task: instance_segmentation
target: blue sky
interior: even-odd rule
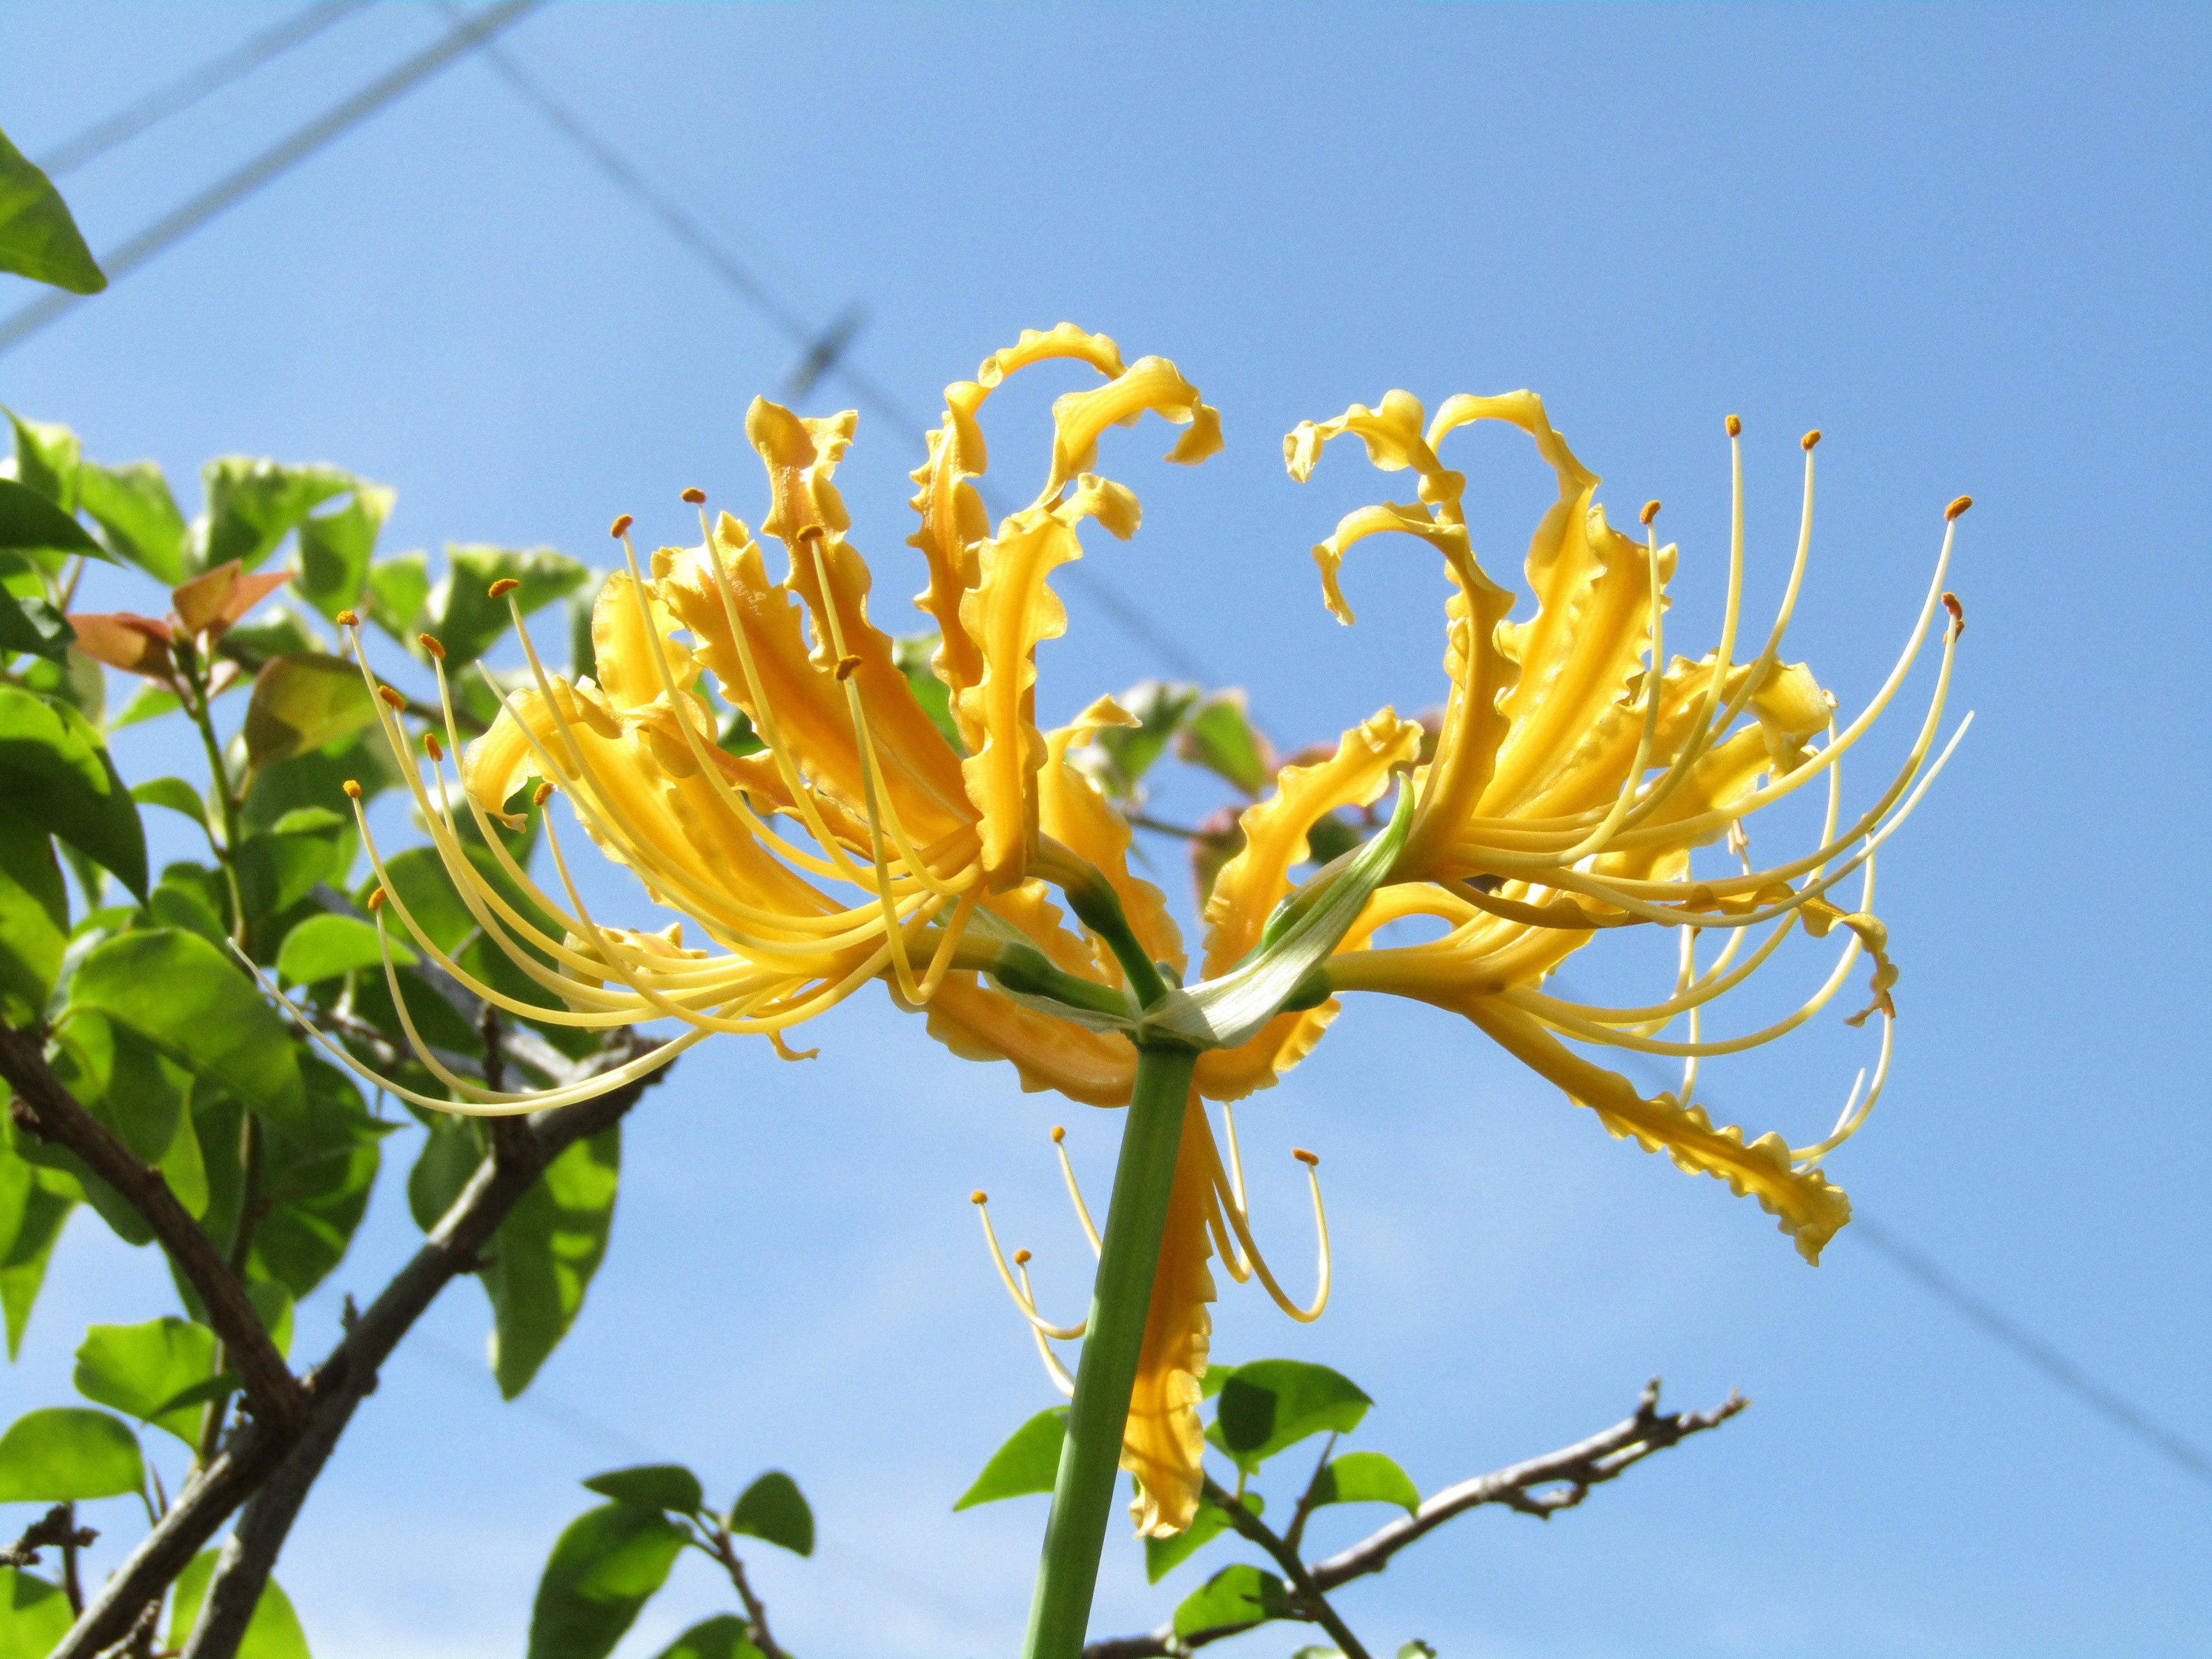
[[[1969,614],[1954,708],[1980,712],[1957,762],[1884,859],[1881,898],[1905,972],[1896,1077],[1869,1130],[1830,1164],[1863,1209],[2199,1444],[2209,1443],[2207,1310],[2205,817],[2208,28],[2199,11],[2136,8],[793,8],[557,5],[507,40],[811,320],[866,304],[854,362],[918,414],[1019,329],[1071,319],[1179,362],[1223,412],[1228,449],[1194,473],[1156,465],[1157,430],[1109,437],[1148,525],[1091,560],[1291,745],[1441,698],[1439,585],[1425,557],[1364,552],[1348,578],[1356,629],[1323,612],[1306,548],[1376,482],[1346,454],[1302,490],[1282,475],[1279,434],[1400,385],[1425,398],[1534,386],[1622,519],[1656,495],[1684,553],[1669,646],[1711,646],[1725,553],[1728,411],[1746,422],[1753,615],[1778,592],[1796,523],[1799,432],[1826,430],[1814,565],[1791,638],[1850,708],[1877,684],[1911,620],[1953,495],[1974,495],[1953,579]],[[1432,1010],[1354,1005],[1316,1056],[1245,1113],[1267,1231],[1294,1263],[1308,1248],[1287,1141],[1323,1152],[1338,1261],[1333,1309],[1310,1329],[1224,1285],[1216,1352],[1334,1364],[1381,1402],[1360,1436],[1431,1489],[1608,1424],[1654,1373],[1686,1405],[1742,1389],[1755,1408],[1553,1522],[1474,1516],[1345,1599],[1358,1627],[1462,1656],[2166,1656],[2203,1650],[2207,1492],[1944,1310],[1847,1231],[1811,1271],[1752,1205],[1633,1151]],[[522,1405],[501,1407],[481,1367],[482,1297],[456,1286],[355,1424],[280,1567],[320,1656],[515,1653],[538,1569],[590,1472],[647,1455],[687,1460],[722,1488],[784,1466],[814,1497],[823,1551],[759,1568],[782,1638],[800,1652],[949,1656],[1008,1651],[1018,1639],[1042,1500],[946,1512],[999,1438],[1052,1398],[982,1255],[964,1194],[979,1184],[1072,1305],[1080,1248],[1047,1154],[1055,1121],[1103,1181],[1115,1123],[945,1054],[878,998],[824,1021],[808,1067],[730,1042],[689,1059],[630,1121],[615,1243],[577,1329]],[[76,426],[100,459],[158,459],[180,483],[216,453],[336,461],[399,489],[387,548],[478,539],[596,552],[612,513],[675,539],[684,483],[759,515],[744,406],[783,383],[796,352],[476,64],[466,61],[0,362],[0,402]],[[122,238],[446,27],[434,9],[379,6],[64,183],[96,249]],[[270,8],[82,4],[0,10],[0,124],[33,155],[274,18]],[[8,1412],[62,1401],[80,1328],[165,1310],[160,1264],[76,1222],[2,1398]],[[1713,1097],[1755,1128],[1820,1133],[1870,1044],[1836,1018],[1708,1075]],[[885,611],[920,585],[903,501],[915,439],[868,413],[842,477]],[[1069,635],[1043,653],[1040,701],[1054,717],[1164,667],[1071,585]],[[1478,548],[1507,578],[1550,484],[1521,444],[1486,434],[1465,447]],[[413,1243],[397,1187],[380,1194],[352,1259],[302,1315],[304,1351]],[[1100,1634],[1156,1623],[1172,1602],[1116,1540],[1102,1581]],[[689,1565],[623,1651],[641,1656],[727,1593]],[[1042,464],[1042,387],[994,425],[1000,478]],[[1650,983],[1649,960],[1571,969],[1587,989]],[[1160,809],[1198,813],[1214,796],[1177,776]],[[166,770],[148,733],[124,764]]]

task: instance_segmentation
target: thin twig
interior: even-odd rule
[[[1399,1551],[1446,1522],[1476,1507],[1497,1503],[1543,1518],[1580,1504],[1591,1487],[1613,1480],[1641,1460],[1695,1434],[1713,1429],[1745,1409],[1750,1401],[1733,1392],[1712,1411],[1661,1413],[1657,1408],[1661,1382],[1654,1378],[1641,1392],[1634,1415],[1576,1444],[1443,1489],[1422,1504],[1414,1515],[1395,1521],[1346,1550],[1305,1569],[1316,1590],[1326,1593],[1357,1577],[1381,1571]],[[1090,1643],[1083,1650],[1083,1659],[1170,1659],[1254,1628],[1267,1620],[1251,1620],[1177,1636],[1171,1623],[1142,1634]]]
[[[1292,1546],[1269,1528],[1257,1514],[1208,1476],[1204,1479],[1205,1498],[1224,1511],[1232,1529],[1259,1547],[1274,1560],[1291,1583],[1295,1605],[1303,1616],[1322,1626],[1336,1642],[1342,1659],[1370,1659],[1370,1656],[1331,1605]]]
[[[30,1524],[15,1545],[0,1548],[0,1566],[21,1568],[40,1565],[40,1549],[56,1547],[88,1547],[100,1535],[96,1529],[75,1526],[74,1504],[66,1503],[55,1505],[44,1516]]]
[[[788,1656],[774,1639],[768,1625],[765,1606],[749,1584],[742,1560],[735,1554],[732,1538],[726,1528],[718,1525],[711,1532],[712,1553],[724,1567],[745,1609],[748,1628],[745,1635],[765,1659],[790,1659]]]
[[[0,1028],[0,1073],[16,1091],[10,1114],[18,1128],[75,1152],[146,1221],[207,1310],[210,1324],[234,1360],[255,1417],[279,1428],[295,1427],[305,1417],[308,1397],[271,1341],[241,1282],[216,1245],[172,1192],[161,1171],[143,1162],[82,1105],[48,1066],[36,1035],[12,1028]]]

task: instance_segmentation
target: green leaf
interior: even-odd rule
[[[111,467],[84,462],[78,472],[82,507],[100,527],[112,550],[170,587],[185,580],[186,525],[159,465],[149,460]]]
[[[291,909],[324,882],[342,883],[356,848],[352,824],[320,808],[308,808],[320,819],[312,826],[288,830],[283,825],[299,817],[297,811],[270,830],[245,838],[234,851],[234,866],[247,918],[256,924]]]
[[[256,678],[243,728],[249,763],[255,769],[328,745],[368,726],[376,720],[374,700],[357,665],[343,659],[319,653],[303,653],[279,657],[265,665]]]
[[[280,657],[301,653],[327,653],[330,641],[305,618],[289,607],[280,605],[258,612],[260,620],[232,627],[222,635],[221,653],[249,666],[255,663],[264,664]]]
[[[495,1237],[491,1260],[480,1275],[495,1309],[492,1366],[504,1399],[520,1395],[572,1325],[605,1252],[611,1224],[620,1164],[620,1127],[617,1124],[565,1150],[517,1204]]]
[[[1343,811],[1327,813],[1313,823],[1307,834],[1308,860],[1316,864],[1327,865],[1356,848],[1365,832],[1358,819]]]
[[[1270,1457],[1316,1432],[1350,1432],[1362,1420],[1372,1400],[1347,1378],[1327,1367],[1291,1359],[1255,1361],[1238,1367],[1227,1380],[1218,1400],[1216,1420],[1206,1437],[1249,1474]]]
[[[507,598],[493,599],[487,590],[496,581],[512,579],[521,584],[511,597],[525,616],[582,587],[592,575],[587,567],[548,547],[526,551],[483,545],[447,544],[449,570],[429,595],[427,604],[432,623],[429,629],[445,647],[449,665],[467,664],[481,655],[511,626]]]
[[[1109,793],[1118,796],[1131,794],[1200,700],[1200,687],[1147,679],[1127,690],[1116,699],[1118,705],[1142,722],[1138,727],[1105,727],[1099,730],[1093,741],[1111,763],[1114,775],[1109,780]]]
[[[197,789],[185,779],[166,775],[131,787],[131,798],[140,805],[158,805],[187,817],[197,826],[204,829],[207,823],[207,805]]]
[[[204,1164],[188,1111],[193,1077],[149,1040],[94,1010],[80,1008],[59,1027],[52,1058],[56,1073],[94,1118],[113,1132],[137,1158],[159,1168],[179,1201],[196,1217],[205,1210],[208,1193]],[[68,1171],[111,1229],[133,1246],[151,1243],[152,1231],[140,1213],[70,1152],[34,1142],[25,1145],[31,1161]]]
[[[570,630],[571,682],[598,676],[596,647],[592,629],[597,594],[604,584],[601,580],[592,580],[568,599],[568,613]]]
[[[175,712],[182,707],[181,700],[173,692],[150,682],[139,685],[128,702],[107,723],[106,729],[111,734],[127,726]]]
[[[293,1333],[295,1298],[289,1285],[279,1280],[261,1279],[247,1285],[247,1297],[274,1345],[281,1353],[289,1354]]]
[[[58,1586],[35,1576],[13,1568],[0,1567],[0,1659],[42,1659],[59,1645],[75,1620],[64,1592]]]
[[[415,636],[424,628],[426,606],[432,585],[428,574],[427,554],[419,549],[373,562],[368,576],[369,619],[412,650],[419,650]]]
[[[272,1577],[266,1582],[235,1653],[235,1659],[311,1659],[304,1633],[288,1597]],[[183,1650],[199,1613],[220,1551],[210,1548],[189,1562],[176,1580],[167,1646],[174,1652]]]
[[[754,1480],[738,1498],[730,1511],[727,1523],[730,1532],[761,1538],[803,1557],[811,1554],[815,1540],[815,1528],[811,1509],[793,1479],[781,1471],[769,1471]]]
[[[89,1328],[76,1355],[75,1387],[87,1398],[164,1430],[196,1448],[202,1413],[189,1404],[179,1407],[179,1396],[210,1379],[216,1340],[207,1328],[178,1317],[166,1316],[134,1326],[95,1325]]]
[[[10,410],[8,413],[13,433],[16,478],[70,514],[80,506],[80,471],[82,465],[82,444],[76,434],[64,424],[29,420]]]
[[[1211,1400],[1218,1395],[1235,1368],[1218,1362],[1210,1363],[1201,1379],[1201,1400]]]
[[[14,1360],[56,1242],[76,1201],[73,1194],[60,1189],[73,1185],[67,1176],[40,1170],[18,1156],[11,1146],[0,1142],[0,1311],[4,1311],[9,1359]]]
[[[750,1641],[747,1622],[735,1615],[724,1613],[688,1628],[654,1659],[763,1659],[760,1650]]]
[[[1282,1580],[1252,1565],[1240,1563],[1220,1571],[1179,1605],[1173,1614],[1173,1628],[1178,1636],[1191,1636],[1200,1632],[1290,1616],[1291,1606]]]
[[[187,931],[204,939],[220,950],[228,951],[228,932],[222,913],[210,907],[203,890],[195,886],[165,881],[156,885],[147,906],[147,915],[155,926]]]
[[[0,268],[80,295],[97,294],[107,285],[107,278],[97,265],[63,198],[45,174],[0,133]]]
[[[0,588],[0,653],[27,653],[60,662],[76,639],[75,630],[60,611],[41,597],[16,595]]]
[[[43,1017],[65,952],[70,919],[67,892],[48,835],[11,810],[0,805],[0,1016],[11,1024],[26,1027]]]
[[[372,924],[350,916],[327,913],[306,919],[288,933],[276,962],[279,980],[289,984],[313,984],[361,969],[380,969],[382,958],[376,929]],[[394,961],[404,966],[419,959],[400,938],[393,938],[390,944]]]
[[[137,1492],[144,1484],[143,1464],[137,1441],[126,1423],[107,1413],[79,1407],[52,1407],[33,1411],[16,1419],[0,1437],[0,1503],[23,1501],[50,1503],[90,1500]]]
[[[1198,1550],[1230,1528],[1231,1518],[1226,1510],[1209,1501],[1201,1501],[1190,1526],[1182,1533],[1166,1537],[1148,1537],[1144,1540],[1148,1582],[1155,1583]],[[1257,1492],[1248,1492],[1242,1497],[1244,1506],[1255,1516],[1264,1512],[1264,1501]]]
[[[698,1514],[704,1507],[704,1491],[696,1474],[682,1465],[657,1464],[626,1468],[586,1479],[581,1483],[586,1489],[613,1500],[647,1508],[655,1508],[686,1516]]]
[[[1239,688],[1213,693],[1186,718],[1177,738],[1178,757],[1216,773],[1247,794],[1256,799],[1274,775],[1274,756],[1272,744],[1249,721],[1246,694]]]
[[[313,508],[325,500],[355,489],[361,481],[341,469],[321,464],[290,465],[235,454],[210,460],[201,468],[208,512],[204,524],[194,527],[201,542],[193,566],[205,571],[235,558],[249,571],[263,562]]]
[[[66,704],[11,686],[0,685],[0,797],[33,822],[116,875],[142,902],[147,896],[147,866],[143,831],[136,809],[94,728],[83,715]]]
[[[1427,1642],[1417,1638],[1402,1644],[1395,1659],[1437,1659],[1437,1650]]]
[[[112,556],[67,512],[27,485],[12,479],[0,478],[0,550],[88,556],[112,562]]]
[[[242,821],[247,830],[269,829],[290,811],[307,805],[348,812],[349,803],[343,787],[347,781],[358,781],[367,800],[402,782],[402,775],[380,728],[370,726],[349,736],[251,772]]]
[[[362,482],[347,505],[335,513],[309,517],[299,525],[298,536],[301,569],[297,586],[302,598],[333,621],[339,611],[358,605],[365,588],[375,542],[396,501],[396,490]]]
[[[940,634],[929,633],[900,637],[894,641],[894,662],[906,679],[911,691],[932,722],[957,752],[966,752],[950,706],[950,686],[936,674],[931,660],[942,642]]]
[[[1334,1459],[1321,1473],[1313,1487],[1312,1506],[1361,1502],[1379,1502],[1393,1504],[1412,1514],[1418,1511],[1421,1499],[1416,1486],[1393,1460],[1380,1452],[1355,1451]]]
[[[338,1263],[363,1218],[380,1164],[380,1141],[393,1126],[371,1117],[346,1074],[311,1052],[298,1056],[307,1104],[297,1119],[264,1119],[263,1191],[267,1207],[254,1231],[248,1278],[276,1279],[297,1300],[306,1297]],[[236,1159],[240,1113],[235,1101],[224,1101],[195,1114],[196,1127],[210,1156],[209,1211],[202,1223],[213,1237],[228,1237],[235,1216],[241,1176]],[[186,1297],[186,1305],[198,1312],[195,1298]]]
[[[526,1659],[606,1659],[649,1599],[661,1588],[685,1539],[686,1531],[657,1510],[611,1502],[579,1516],[562,1534],[544,1569],[532,1608]]]
[[[992,1456],[973,1484],[953,1506],[955,1512],[979,1504],[1018,1496],[1050,1492],[1054,1487],[1065,1435],[1066,1406],[1042,1411],[1024,1423]]]
[[[419,1227],[427,1234],[450,1209],[483,1163],[485,1147],[481,1133],[473,1119],[441,1113],[429,1126],[428,1137],[408,1177],[408,1197],[410,1212]]]
[[[287,1024],[261,997],[251,982],[216,947],[193,934],[166,927],[110,939],[85,958],[70,985],[70,1006],[101,1011],[165,1048],[189,1068],[210,1075],[247,1106],[280,1121],[299,1121],[307,1109],[299,1054]]]

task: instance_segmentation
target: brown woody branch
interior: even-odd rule
[[[246,1511],[220,1558],[187,1652],[195,1659],[227,1659],[234,1653],[290,1527],[359,1402],[376,1387],[380,1367],[448,1283],[477,1266],[483,1248],[552,1159],[576,1142],[617,1122],[660,1074],[657,1073],[605,1096],[533,1115],[513,1141],[518,1156],[507,1160],[488,1158],[417,1251],[305,1379],[303,1393],[311,1405],[301,1424],[293,1428],[257,1416],[228,1439],[211,1462],[199,1469],[154,1528],[105,1585],[50,1659],[92,1659],[128,1636],[138,1619],[234,1512]],[[611,1045],[602,1062],[610,1068],[635,1056],[635,1044]]]
[[[1635,1463],[1694,1434],[1717,1427],[1747,1407],[1750,1402],[1734,1392],[1711,1411],[1663,1413],[1657,1409],[1661,1382],[1656,1377],[1643,1389],[1633,1416],[1569,1447],[1445,1488],[1421,1504],[1415,1514],[1394,1521],[1357,1544],[1304,1570],[1316,1591],[1326,1592],[1356,1578],[1381,1571],[1398,1552],[1454,1517],[1486,1504],[1500,1504],[1542,1519],[1580,1504],[1591,1488],[1618,1478]],[[1251,1629],[1264,1621],[1256,1620],[1176,1636],[1171,1623],[1144,1634],[1091,1643],[1084,1649],[1084,1659],[1168,1659]]]
[[[789,1656],[780,1647],[769,1629],[765,1606],[750,1585],[742,1560],[735,1554],[732,1540],[727,1529],[717,1524],[711,1535],[711,1553],[725,1570],[744,1608],[747,1624],[746,1638],[765,1659],[789,1659]]]
[[[30,1031],[0,1027],[0,1073],[16,1091],[10,1114],[18,1129],[74,1152],[146,1221],[208,1310],[209,1322],[240,1372],[245,1393],[257,1421],[294,1431],[304,1421],[308,1397],[279,1353],[223,1254],[172,1192],[161,1171],[143,1161],[79,1103],[46,1063],[40,1038]]]

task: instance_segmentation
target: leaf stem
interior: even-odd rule
[[[718,1522],[709,1534],[712,1542],[708,1552],[723,1566],[744,1608],[747,1625],[746,1638],[765,1659],[789,1659],[789,1656],[778,1645],[769,1628],[765,1607],[749,1583],[742,1559],[735,1554],[731,1534]]]
[[[1343,1659],[1370,1659],[1370,1656],[1331,1605],[1292,1546],[1277,1534],[1255,1514],[1231,1497],[1208,1476],[1205,1486],[1206,1497],[1224,1511],[1231,1527],[1241,1535],[1261,1547],[1280,1566],[1295,1590],[1301,1610],[1328,1632],[1336,1643]]]
[[[1077,1659],[1082,1649],[1118,1471],[1119,1457],[1146,1328],[1196,1053],[1186,1048],[1142,1045],[1103,1237],[1088,1328],[1068,1417],[1024,1650],[1026,1659]]]
[[[217,795],[223,823],[222,843],[213,848],[226,876],[233,906],[232,938],[241,950],[247,946],[247,924],[242,891],[234,865],[235,852],[241,838],[240,815],[241,803],[234,792],[212,720],[208,678],[201,658],[188,640],[179,639],[172,650],[191,695],[183,706],[201,737],[210,764],[210,785]]]

